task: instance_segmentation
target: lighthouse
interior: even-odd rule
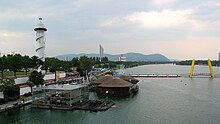
[[[45,45],[46,37],[46,33],[44,33],[48,30],[44,27],[44,24],[42,22],[42,18],[39,18],[39,23],[37,27],[33,29],[35,30],[33,31],[37,31],[36,32],[37,39],[36,37],[37,48],[36,51],[39,58],[40,59],[44,62],[45,60]]]

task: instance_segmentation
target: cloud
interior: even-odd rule
[[[179,10],[175,11],[171,10],[162,10],[164,11],[159,11],[141,12],[134,13],[132,14],[127,16],[126,19],[134,23],[140,24],[142,26],[146,28],[167,28],[179,26],[184,25],[188,23],[188,24],[192,24],[193,20],[190,20],[187,16],[191,14],[192,12],[192,10]]]
[[[35,1],[25,0],[21,2],[6,1],[1,1],[0,10],[1,23],[0,28],[0,50],[4,52],[19,51],[22,53],[34,54],[36,46],[35,41],[36,37],[33,29],[38,23],[37,17],[43,17],[43,22],[48,29],[47,33],[46,50],[46,55],[54,56],[58,54],[87,52],[86,53],[99,51],[97,47],[100,43],[104,45],[106,51],[113,54],[128,51],[150,53],[165,53],[169,56],[175,58],[187,57],[190,54],[183,51],[191,51],[200,48],[195,45],[203,42],[203,48],[206,49],[206,42],[202,40],[206,37],[210,37],[206,41],[211,41],[213,37],[215,41],[219,41],[220,15],[220,5],[218,0],[204,1],[192,0],[188,1],[182,0],[167,0],[131,1],[121,0],[116,2],[113,0],[97,0],[93,1],[89,0],[66,0],[62,1],[56,0],[39,0]],[[175,45],[175,51],[182,49],[183,53],[170,51],[166,49],[171,49]],[[192,41],[192,48],[186,48]],[[180,48],[178,45],[185,46]],[[198,37],[198,39],[194,39],[193,37]],[[204,55],[206,59],[204,52],[200,56]],[[199,53],[200,51],[195,51]]]
[[[0,13],[1,19],[6,21],[6,20],[21,19],[30,19],[38,17],[38,15],[41,15],[39,14],[34,13],[30,12],[27,12],[23,13],[23,12],[18,10],[18,11],[13,10],[9,10],[7,11],[3,12],[5,13]],[[45,15],[44,13],[43,15]]]
[[[179,0],[153,0],[153,3],[157,5],[162,5],[167,4],[174,3],[178,1],[181,1]]]
[[[12,53],[14,51],[24,54],[28,54],[30,55],[34,53],[35,45],[35,38],[31,33],[23,32],[15,32],[7,30],[0,30],[0,52],[5,54]]]
[[[15,42],[10,42],[6,41],[8,42],[0,42],[0,45],[6,47],[7,46],[11,46],[15,45]]]
[[[1,32],[3,33],[0,33],[0,36],[5,39],[12,38],[16,38],[25,36],[25,33],[20,32],[16,32],[2,31],[4,32],[0,31]]]
[[[0,43],[2,43],[2,45],[11,45],[9,44],[14,45],[16,41],[17,42],[21,42],[23,41],[18,41],[19,39],[23,39],[27,37],[29,37],[30,33],[24,32],[14,32],[6,30],[0,30]],[[15,42],[13,44],[9,43],[11,42]],[[9,42],[8,44],[6,43]]]
[[[126,24],[127,22],[128,24],[128,20],[124,17],[113,17],[109,19],[104,20],[102,23],[100,23],[101,28],[102,27],[113,27],[122,26]]]
[[[158,11],[154,10],[146,12],[147,11],[136,12],[129,14],[125,16],[117,17],[113,17],[104,21],[101,25],[102,26],[110,27],[119,26],[127,24],[131,24],[145,28],[152,29],[158,29],[178,27],[185,27],[187,26],[192,28],[193,27],[198,28],[202,25],[198,22],[200,21],[195,20],[192,18],[190,18],[190,16],[193,12],[194,11],[190,9],[186,10],[171,10],[167,9],[167,10]]]
[[[192,37],[191,39],[179,41],[180,42],[174,42],[165,46],[165,47],[170,50],[167,51],[169,55],[174,54],[172,55],[176,57],[174,58],[180,58],[181,55],[181,59],[189,59],[193,58],[198,59],[206,59],[210,58],[211,59],[215,59],[216,61],[217,55],[218,51],[219,53],[219,48],[215,46],[219,46],[220,45],[219,38],[211,37]],[[175,46],[177,47],[171,47],[168,45]],[[173,52],[173,51],[177,51],[178,52]]]

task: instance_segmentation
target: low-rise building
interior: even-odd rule
[[[82,83],[82,77],[78,77],[78,73],[76,72],[71,72],[73,73],[69,72],[68,73],[64,72],[57,72],[56,76],[55,77],[55,73],[49,73],[45,74],[43,80],[44,78],[44,84],[47,85],[58,84],[56,83],[65,84],[78,84]],[[14,79],[16,85],[18,85],[20,89],[20,96],[24,96],[22,95],[26,94],[33,92],[31,91],[31,87],[30,87],[27,85],[26,84],[29,79],[28,76],[19,76]]]

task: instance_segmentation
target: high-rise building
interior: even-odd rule
[[[99,44],[99,49],[100,61],[101,63],[103,56],[104,58],[104,48],[100,45]]]
[[[220,61],[220,53],[218,53],[218,61]]]

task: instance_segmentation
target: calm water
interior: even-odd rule
[[[3,113],[0,113],[0,124],[20,123],[22,124],[26,123],[41,124],[107,124],[153,124],[157,123],[170,124],[220,124],[220,78],[211,79],[209,78],[195,78],[191,79],[187,78],[159,79],[154,79],[150,78],[146,79],[142,78],[139,84],[140,88],[139,93],[135,95],[128,98],[118,99],[112,99],[116,104],[116,106],[104,112],[73,111],[58,110],[38,109],[33,109],[28,106],[16,110]],[[173,74],[187,74],[190,67],[186,66],[166,65],[148,65],[144,66],[141,66],[125,70],[128,73],[133,73],[164,74],[168,73]],[[204,73],[209,71],[207,66],[195,66],[195,72]],[[220,68],[215,67],[213,72],[220,74]],[[110,99],[109,97],[104,99]],[[94,93],[94,97],[96,97]]]

